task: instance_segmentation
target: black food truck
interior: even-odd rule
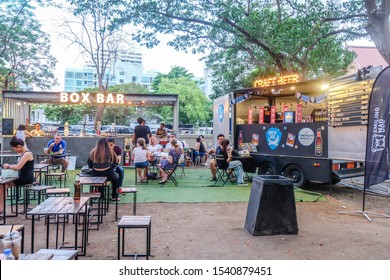
[[[243,158],[244,171],[264,175],[281,175],[293,179],[295,187],[302,187],[309,181],[336,184],[342,179],[364,175],[364,164],[366,144],[369,97],[376,77],[382,68],[377,67],[365,72],[365,76],[358,80],[356,75],[343,76],[330,80],[315,80],[300,82],[297,75],[293,75],[277,77],[255,81],[254,88],[236,90],[231,94],[215,99],[214,104],[214,139],[220,132],[226,136],[230,133],[233,147]]]

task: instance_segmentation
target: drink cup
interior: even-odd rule
[[[20,236],[19,232],[14,231],[6,234],[5,234],[2,240],[4,248],[5,249],[10,248],[12,251],[12,253],[16,260],[18,260],[21,252],[22,237]]]

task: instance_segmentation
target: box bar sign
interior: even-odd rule
[[[93,104],[125,104],[124,98],[124,94],[115,94],[109,93],[105,94],[101,93],[80,93],[72,92],[74,93],[61,92],[60,95],[60,102],[62,103]]]

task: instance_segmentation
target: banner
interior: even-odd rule
[[[372,185],[377,184],[389,179],[389,135],[390,113],[389,109],[390,97],[390,67],[387,67],[380,73],[376,79],[370,96],[368,116],[367,141],[366,146],[365,171],[365,181],[364,185],[367,189]]]
[[[245,93],[244,95],[238,97],[231,100],[230,101],[230,105],[232,105],[240,103],[246,100],[246,99],[250,98],[250,94],[249,93]]]

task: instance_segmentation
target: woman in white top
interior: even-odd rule
[[[148,145],[148,150],[150,153],[150,157],[149,162],[152,163],[157,163],[157,157],[152,155],[157,152],[161,152],[162,151],[162,147],[161,145],[157,143],[157,139],[156,136],[152,136],[150,140],[149,147]]]
[[[140,180],[140,182],[143,182],[147,180],[147,172],[149,163],[150,155],[145,143],[145,139],[143,138],[138,138],[137,143],[137,147],[133,149],[132,158],[134,165],[137,170],[137,176]],[[143,177],[142,174],[142,169],[143,171]]]
[[[14,136],[19,139],[23,140],[24,144],[24,148],[25,146],[27,149],[26,141],[26,137],[31,137],[32,135],[26,130],[26,126],[21,124],[20,124]]]

